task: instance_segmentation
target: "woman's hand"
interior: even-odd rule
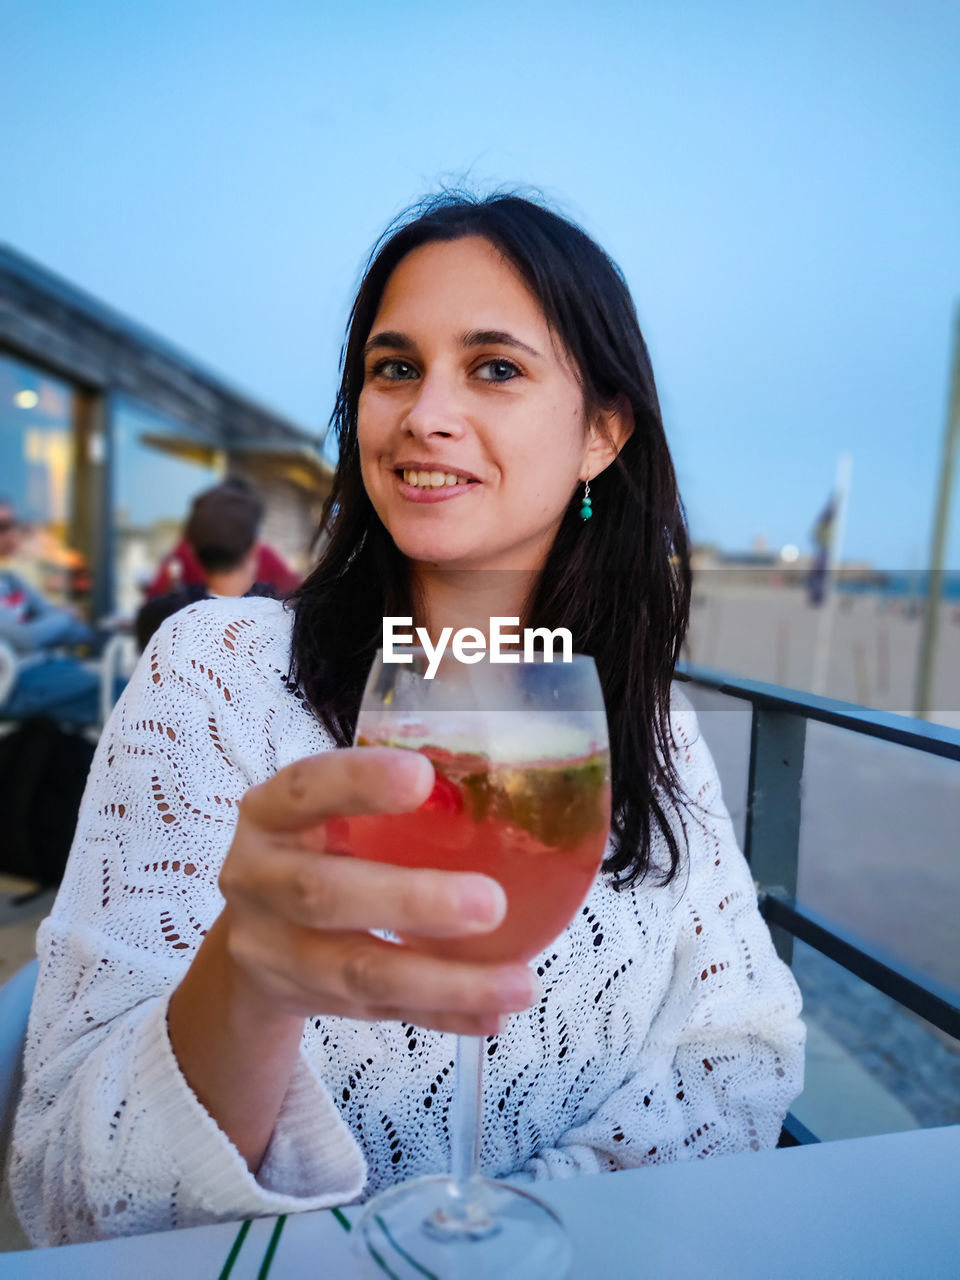
[[[390,748],[336,750],[295,762],[244,795],[233,841],[219,878],[226,905],[220,923],[227,954],[267,1007],[301,1017],[329,1014],[369,1021],[392,1018],[439,1030],[488,1035],[498,1031],[503,1015],[526,1008],[538,994],[536,979],[523,964],[482,965],[438,958],[371,936],[371,929],[407,936],[461,937],[496,928],[507,909],[503,890],[495,880],[478,874],[405,868],[324,852],[324,819],[361,814],[403,812],[417,808],[429,796],[434,777],[431,763],[419,753]]]
[[[483,875],[396,867],[323,852],[323,823],[328,817],[411,811],[428,798],[433,782],[432,765],[418,753],[384,747],[333,751],[298,761],[246,793],[241,803],[235,835],[220,873],[220,886],[226,902],[170,1000],[167,1019],[171,1046],[189,1086],[254,1171],[266,1150],[292,1076],[306,1017],[328,1014],[364,1020],[397,1019],[440,1030],[474,1034],[495,1034],[504,1015],[527,1007],[537,997],[536,977],[523,965],[486,965],[436,958],[372,936],[374,928],[412,936],[457,937],[496,928],[506,911],[501,885]]]

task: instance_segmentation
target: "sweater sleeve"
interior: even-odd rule
[[[802,998],[790,971],[779,959],[757,906],[755,885],[737,843],[721,793],[715,765],[698,728],[696,714],[685,697],[675,695],[672,719],[680,778],[694,806],[684,817],[689,843],[687,878],[653,893],[674,895],[671,916],[675,938],[672,974],[628,1079],[591,1116],[567,1130],[553,1147],[539,1151],[524,1167],[533,1180],[774,1147],[788,1106],[803,1088],[805,1029],[799,1017]]]
[[[37,935],[40,969],[25,1051],[23,1091],[15,1128],[10,1174],[12,1195],[25,1228],[34,1243],[47,1245],[159,1230],[239,1217],[323,1207],[356,1197],[365,1182],[365,1160],[324,1085],[301,1052],[268,1151],[256,1177],[194,1095],[179,1068],[167,1035],[166,1006],[203,936],[223,906],[216,879],[234,830],[237,803],[245,790],[276,768],[270,738],[277,733],[278,697],[264,698],[244,622],[225,625],[200,607],[175,616],[154,637],[104,731],[91,770],[67,871],[52,913]]]

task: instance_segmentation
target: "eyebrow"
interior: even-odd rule
[[[483,346],[490,345],[511,347],[522,351],[536,358],[542,358],[540,353],[505,331],[493,330],[475,330],[462,335],[461,344],[465,347]]]
[[[382,331],[368,340],[364,347],[364,356],[377,349],[412,350],[414,345],[409,337],[397,331]]]
[[[492,345],[510,347],[521,351],[539,360],[542,354],[505,331],[495,330],[471,330],[461,336],[460,343],[463,348]],[[369,339],[364,348],[364,356],[378,349],[412,351],[416,345],[412,338],[398,331],[382,331]]]

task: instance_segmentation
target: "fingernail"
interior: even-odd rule
[[[411,750],[397,751],[393,767],[395,774],[403,787],[420,790],[427,790],[433,781],[433,768],[427,757],[416,751]]]
[[[530,969],[524,967],[506,971],[501,980],[500,988],[503,1002],[514,1011],[520,1011],[528,1007],[539,997],[541,990],[539,979]]]
[[[465,923],[483,931],[491,929],[500,923],[506,911],[506,896],[498,882],[486,876],[463,876],[460,888],[460,913]]]

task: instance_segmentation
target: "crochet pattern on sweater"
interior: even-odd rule
[[[264,1162],[255,1176],[188,1087],[167,1039],[166,1002],[224,903],[217,885],[243,793],[290,762],[335,746],[288,680],[292,614],[274,599],[208,600],[172,616],[155,635],[100,739],[63,887],[38,936],[40,975],[31,1018],[10,1172],[14,1200],[28,1234],[37,1244],[56,1244],[347,1203],[395,1181],[447,1168],[455,1037],[399,1023],[366,1024],[324,1015],[306,1021],[299,1058]],[[615,892],[601,874],[573,923],[533,964],[544,986],[540,1001],[484,1043],[483,1171],[532,1181],[774,1146],[785,1111],[802,1086],[804,1032],[797,986],[775,954],[723,802],[714,765],[687,699],[675,692],[672,713],[677,768],[688,795],[701,807],[685,817],[690,851],[675,882]],[[667,863],[663,837],[652,853]]]

